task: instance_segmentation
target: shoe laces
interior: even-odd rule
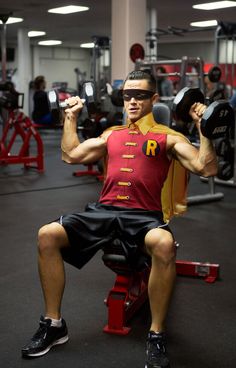
[[[165,340],[163,335],[161,334],[157,334],[151,333],[148,339],[149,353],[152,356],[161,355],[166,354]]]
[[[39,327],[34,336],[33,335],[33,340],[36,340],[40,338],[44,338],[46,334],[49,327],[50,327],[50,322],[51,324],[50,320],[40,320]]]

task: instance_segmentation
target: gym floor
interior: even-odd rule
[[[38,320],[43,311],[43,300],[37,270],[37,254],[36,247],[37,231],[40,226],[56,218],[61,214],[83,208],[87,202],[95,201],[101,188],[101,183],[91,176],[77,177],[72,175],[74,171],[87,169],[83,166],[72,166],[64,164],[60,157],[60,142],[61,130],[41,132],[43,138],[45,153],[45,173],[41,174],[34,170],[24,170],[21,165],[0,166],[1,238],[0,282],[1,294],[0,306],[1,318],[0,351],[1,368],[37,368],[42,366],[50,368],[54,366],[58,368],[90,367],[125,368],[129,367],[144,368],[145,348],[145,341],[150,321],[149,306],[147,302],[130,322],[132,329],[128,336],[111,335],[103,333],[103,328],[107,321],[107,309],[103,302],[115,280],[115,274],[103,264],[100,253],[84,268],[80,271],[66,264],[67,282],[62,308],[63,315],[68,325],[70,339],[67,344],[53,348],[48,354],[43,357],[31,360],[21,360],[21,346],[26,343],[38,327]],[[209,284],[201,278],[178,276],[176,287],[167,320],[168,346],[173,368],[214,368],[234,368],[236,359],[235,341],[236,337],[236,303],[235,292],[236,274],[235,270],[236,238],[234,223],[236,210],[236,188],[217,184],[215,190],[224,194],[223,199],[215,202],[191,205],[185,215],[172,220],[171,227],[180,245],[177,256],[183,260],[216,263],[220,265],[220,277],[215,283]],[[189,195],[196,195],[210,192],[208,183],[202,182],[197,176],[191,176],[189,186]]]

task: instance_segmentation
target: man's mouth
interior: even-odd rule
[[[128,111],[132,113],[139,111],[138,110],[138,108],[136,108],[132,107],[134,108],[129,108],[129,110]]]

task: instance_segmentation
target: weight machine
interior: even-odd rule
[[[44,172],[43,143],[41,137],[37,131],[34,127],[30,118],[23,113],[18,110],[10,110],[8,119],[4,125],[3,132],[2,136],[0,140],[0,165],[17,164],[22,163],[26,169],[32,168],[36,168],[40,173]],[[18,137],[22,139],[22,144],[17,154],[13,154],[11,150],[14,147],[19,145],[17,139]],[[30,146],[33,140],[36,144],[37,150],[36,154],[30,154]],[[32,164],[36,164],[33,167]]]
[[[110,69],[111,62],[110,39],[107,37],[97,36],[93,37],[94,46],[92,52],[91,76],[95,86],[95,98],[97,102],[102,103],[102,95],[106,87],[106,82],[110,82],[111,78]]]
[[[17,164],[22,163],[26,169],[31,168],[35,168],[40,172],[44,172],[43,147],[43,143],[39,134],[33,125],[29,117],[18,109],[23,107],[24,98],[24,94],[16,92],[12,87],[12,83],[10,81],[6,82],[6,25],[8,18],[13,14],[9,13],[7,14],[0,14],[0,18],[3,24],[3,29],[1,42],[2,60],[2,82],[0,89],[3,93],[0,99],[0,107],[5,109],[8,114],[7,120],[3,124],[2,136],[0,140],[0,165]],[[36,145],[37,151],[35,155],[30,155],[30,146],[33,140]],[[12,151],[13,147],[15,148],[19,146],[18,138],[22,139],[22,144],[19,149],[18,153],[14,154]],[[32,164],[36,164],[33,167]]]

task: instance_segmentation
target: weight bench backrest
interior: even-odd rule
[[[158,102],[153,105],[153,115],[156,122],[159,123],[169,126],[171,125],[171,113],[170,109],[166,104],[161,102]]]

